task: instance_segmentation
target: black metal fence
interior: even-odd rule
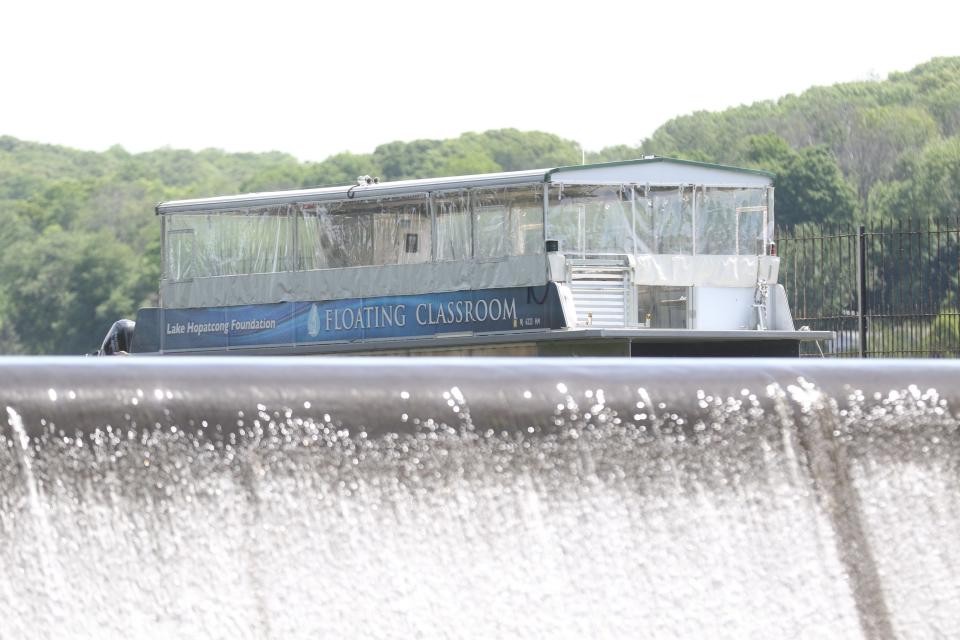
[[[869,226],[822,226],[806,225],[778,230],[778,252],[781,257],[780,282],[785,286],[796,325],[835,332],[837,338],[824,344],[808,343],[801,351],[806,356],[867,357],[960,357],[960,218],[946,220],[887,222]]]

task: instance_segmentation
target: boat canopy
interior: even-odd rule
[[[632,161],[525,171],[228,196],[160,203],[163,232],[162,306],[171,308],[259,304],[282,301],[355,298],[364,296],[409,295],[461,290],[542,285],[553,279],[547,252],[578,259],[626,256],[636,265],[636,284],[752,286],[762,271],[775,281],[775,270],[761,268],[775,259],[767,255],[773,228],[773,177],[770,173],[664,158],[648,158]]]

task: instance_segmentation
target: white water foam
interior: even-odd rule
[[[559,403],[557,433],[483,433],[468,423],[427,428],[370,440],[352,434],[332,416],[320,424],[264,408],[261,427],[232,442],[167,429],[107,428],[30,438],[15,411],[7,409],[14,437],[0,457],[0,637],[136,638],[497,637],[553,638],[796,637],[943,637],[960,628],[960,489],[956,422],[936,398],[899,397],[869,409],[855,398],[849,409],[799,384],[793,391],[772,387],[759,393],[780,403],[765,409],[750,391],[741,398],[691,397],[691,403],[717,408],[708,420],[680,428],[684,409],[656,404],[660,423],[614,425],[602,412],[584,420],[575,402]]]

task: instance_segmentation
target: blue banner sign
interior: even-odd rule
[[[320,343],[439,335],[446,333],[517,331],[535,329],[555,329],[565,327],[556,287],[542,286],[439,293],[423,295],[362,298],[332,301],[296,302],[213,308],[167,309],[159,311],[160,346],[163,351],[316,344]]]

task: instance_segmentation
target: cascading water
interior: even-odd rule
[[[960,366],[954,363],[642,360],[120,359],[0,360],[0,401],[8,418],[0,460],[0,638],[623,637],[793,637],[938,638],[960,631],[960,432]]]

